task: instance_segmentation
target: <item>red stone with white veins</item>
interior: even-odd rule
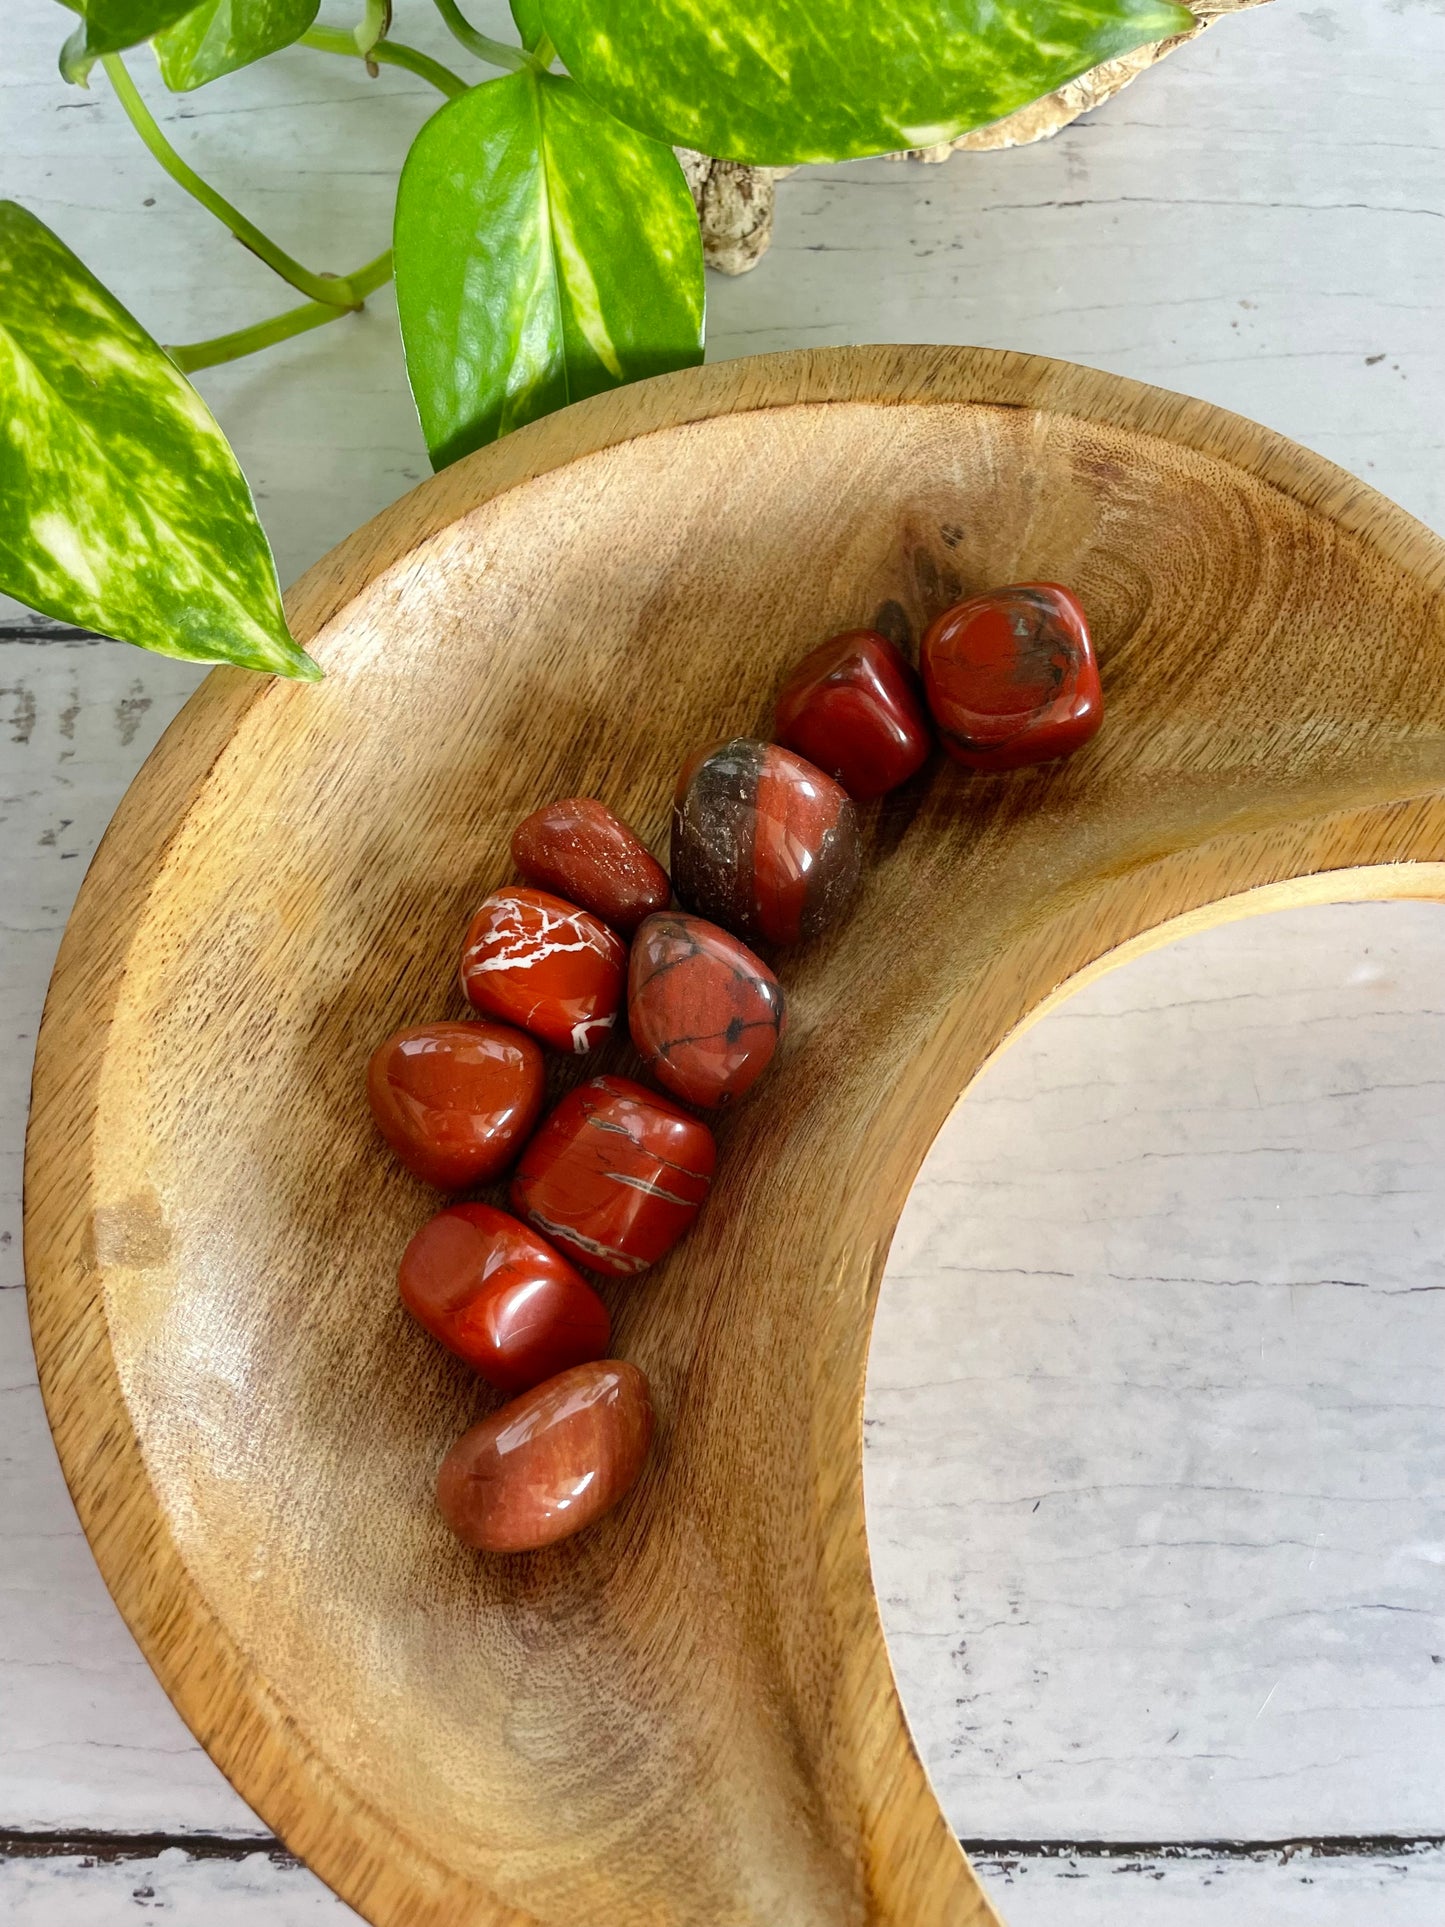
[[[612,1031],[623,1000],[628,952],[622,940],[595,916],[545,891],[516,886],[488,895],[470,926],[463,950],[460,972],[461,989],[475,1008],[513,1022],[557,1049],[582,1053],[598,1047]]]

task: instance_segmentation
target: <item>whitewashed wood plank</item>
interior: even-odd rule
[[[1439,1848],[1341,1857],[1295,1851],[1232,1859],[1218,1854],[1100,1857],[984,1855],[974,1863],[1011,1927],[1248,1927],[1435,1927],[1445,1914],[1445,1855]],[[157,1914],[173,1927],[345,1927],[359,1918],[308,1872],[287,1859],[257,1853],[239,1861],[195,1859],[175,1847],[152,1857],[99,1862],[86,1856],[0,1860],[0,1914],[11,1927],[109,1927]]]
[[[1059,1857],[981,1858],[974,1863],[1010,1927],[1365,1927],[1438,1927],[1445,1914],[1445,1855],[1438,1848],[1423,1852],[1323,1858],[1309,1853],[1265,1854],[1242,1860],[1211,1854],[1187,1857],[1122,1854],[1112,1859]]]
[[[1084,990],[997,1059],[941,1132],[910,1197],[888,1263],[870,1361],[865,1458],[870,1546],[890,1649],[915,1736],[952,1824],[963,1837],[1197,1839],[1439,1829],[1445,1751],[1445,905],[1325,907],[1254,920],[1158,952]]]
[[[0,1799],[0,1817],[14,1826],[89,1825],[99,1816],[112,1826],[260,1831],[259,1824],[193,1741],[164,1695],[111,1604],[69,1502],[39,1400],[25,1316],[20,1242],[21,1154],[31,1055],[55,949],[84,870],[127,780],[201,673],[192,666],[150,657],[118,643],[65,640],[36,644],[0,639],[0,1035],[0,1387]]]
[[[99,1861],[89,1856],[0,1859],[0,1915],[9,1927],[113,1927],[158,1916],[169,1927],[332,1927],[357,1927],[359,1917],[304,1868],[285,1857],[258,1852],[239,1860],[196,1858],[173,1847],[151,1857]]]

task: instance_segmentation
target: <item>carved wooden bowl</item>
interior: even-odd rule
[[[575,407],[426,482],[310,572],[292,599],[298,633],[329,671],[314,690],[218,671],[185,707],[124,801],[90,872],[60,954],[40,1042],[27,1173],[27,1272],[44,1395],[72,1492],[111,1592],[181,1714],[247,1800],[314,1869],[377,1927],[952,1927],[995,1920],[927,1785],[896,1697],[870,1582],[860,1474],[860,1407],[873,1302],[897,1214],[937,1127],[990,1054],[1081,977],[1198,924],[1307,899],[1445,894],[1445,545],[1354,480],[1260,429],[1205,406],[1092,372],[1004,354],[912,348],[828,351],[716,366]],[[1069,763],[1000,777],[938,765],[865,816],[866,883],[846,925],[783,963],[793,1022],[773,1073],[721,1126],[721,1174],[711,1205],[668,1263],[612,1294],[619,1350],[651,1376],[662,1426],[641,1485],[601,1527],[546,1553],[490,1561],[453,1543],[431,1505],[436,1463],[490,1395],[404,1318],[393,1285],[399,1250],[437,1203],[374,1142],[361,1094],[367,1052],[393,1026],[461,1011],[453,973],[468,913],[504,877],[514,821],[554,795],[596,792],[661,848],[674,771],[698,742],[766,729],[780,672],[827,632],[866,621],[908,636],[959,594],[1029,577],[1073,584],[1093,618],[1109,705],[1101,737]]]

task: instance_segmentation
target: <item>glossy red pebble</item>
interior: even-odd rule
[[[1068,589],[1049,583],[1025,583],[996,590],[962,601],[936,618],[923,636],[921,659],[927,702],[948,754],[966,767],[991,771],[1006,770],[1067,755],[1087,742],[1099,728],[1104,711],[1098,665],[1082,608]]]
[[[629,827],[597,799],[582,797],[555,801],[527,817],[512,834],[511,852],[514,865],[530,883],[555,892],[589,910],[615,928],[630,935],[646,917],[669,906],[671,895],[670,879]]]
[[[708,1127],[668,1100],[627,1079],[603,1075],[578,1086],[559,1102],[530,1142],[512,1179],[510,1197],[513,1208],[576,1262],[604,1274],[630,1277],[658,1261],[685,1234],[710,1191],[716,1160],[715,1143]]]
[[[459,969],[462,990],[474,1007],[517,1024],[558,1049],[583,1053],[599,1046],[611,1032],[624,995],[627,948],[619,937],[591,913],[544,891],[518,886],[488,895],[469,928]]]
[[[508,1026],[484,1021],[439,1023],[397,1031],[374,1052],[368,1066],[366,1090],[379,1131],[405,1167],[424,1182],[453,1191],[497,1176],[510,1164],[532,1130],[543,1102],[544,1056],[533,1039]]]
[[[478,1202],[448,1207],[420,1228],[409,1242],[398,1269],[401,1300],[423,1328],[499,1390],[515,1394],[577,1364],[605,1357],[611,1336],[607,1309],[595,1291],[544,1239],[508,1213]]]
[[[555,1543],[594,1523],[626,1494],[642,1469],[652,1437],[654,1418],[647,1380],[635,1366],[624,1361],[606,1360],[576,1366],[531,1389],[469,1429],[446,1454],[437,1479],[437,1503],[446,1523],[462,1542],[480,1550],[503,1553],[533,1550]]]
[[[844,911],[858,882],[861,860],[856,811],[846,792],[827,774],[786,748],[747,739],[736,739],[695,754],[683,767],[674,800],[671,852],[674,886],[685,907],[749,940],[786,944],[816,935]]]
[[[785,1028],[785,1000],[776,976],[742,942],[718,926],[687,913],[668,911],[649,918],[634,937],[629,966],[629,1022],[633,1043],[657,1081],[685,1102],[715,1108],[743,1095],[769,1066]]]
[[[877,630],[859,629],[833,636],[798,662],[784,683],[776,705],[775,730],[777,740],[835,778],[856,801],[871,799],[893,790],[918,772],[929,755],[932,734],[918,679],[902,653]]]

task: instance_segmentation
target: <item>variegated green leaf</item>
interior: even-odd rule
[[[0,588],[46,614],[173,656],[216,661],[313,679],[321,672],[290,638],[272,559],[244,478],[220,429],[201,398],[161,348],[47,227],[14,203],[0,202]]]
[[[195,0],[61,0],[70,11],[81,16],[82,23],[66,42],[60,57],[61,72],[67,80],[83,85],[93,62],[103,55],[122,52],[139,44],[175,22],[195,4]]]
[[[155,51],[164,83],[174,91],[189,91],[245,66],[295,42],[316,20],[320,0],[205,0],[155,37]]]
[[[634,379],[699,361],[702,354],[703,274],[698,226],[688,188],[670,149],[628,129],[590,102],[570,80],[531,68],[475,87],[425,124],[406,159],[399,190],[394,237],[397,296],[408,371],[433,462],[437,467],[563,404]]]
[[[592,97],[634,128],[714,156],[766,166],[846,159],[939,143],[1005,116],[1103,61],[1189,28],[1194,17],[1171,0],[827,0],[572,0],[539,0],[546,28],[568,70]]]
[[[510,0],[510,9],[513,19],[523,43],[529,50],[536,46],[542,37],[544,29],[539,0]]]

